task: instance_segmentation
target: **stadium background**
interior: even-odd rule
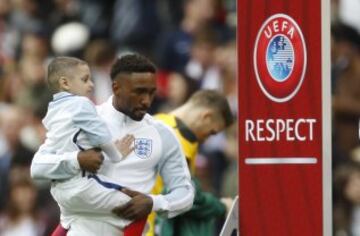
[[[48,235],[58,222],[58,207],[51,197],[47,185],[35,186],[29,178],[29,167],[33,154],[44,139],[45,131],[41,123],[51,96],[46,88],[46,66],[50,59],[58,55],[78,56],[90,63],[95,87],[93,101],[98,104],[104,101],[111,93],[109,69],[115,57],[128,52],[136,51],[144,54],[154,61],[158,67],[158,94],[151,110],[152,114],[169,111],[179,106],[195,91],[202,88],[218,89],[229,99],[233,112],[237,113],[236,64],[236,0],[110,0],[104,1],[84,0],[0,0],[0,235],[4,235],[5,225],[23,230],[21,236]],[[358,122],[360,114],[360,2],[356,0],[332,0],[332,75],[333,117],[334,229],[334,235],[360,235],[360,154],[358,134]],[[237,193],[237,152],[236,125],[215,136],[202,145],[196,164],[197,174],[204,189],[222,197],[234,197]]]

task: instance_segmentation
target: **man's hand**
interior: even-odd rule
[[[226,209],[226,214],[228,214],[231,209],[231,207],[233,203],[234,200],[231,198],[221,198],[220,201],[225,205]]]
[[[123,159],[124,158],[130,154],[134,149],[134,141],[135,139],[133,135],[127,134],[121,139],[115,141],[115,144],[117,148],[122,155]]]
[[[78,154],[77,158],[81,169],[88,171],[92,173],[96,173],[100,167],[104,159],[103,155],[101,154],[101,150],[99,149],[88,149],[90,150],[80,151]]]
[[[115,207],[112,212],[118,216],[126,219],[133,220],[138,220],[143,219],[149,215],[152,209],[153,205],[153,203],[152,198],[146,195],[136,191],[133,191],[129,189],[124,189],[121,191],[133,198],[129,202],[123,206]]]

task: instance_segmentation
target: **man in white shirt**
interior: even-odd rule
[[[106,175],[119,184],[129,189],[122,190],[132,198],[126,205],[113,210],[114,214],[126,219],[133,220],[143,219],[153,210],[169,217],[173,217],[187,210],[192,206],[194,191],[190,181],[189,171],[179,144],[173,132],[163,124],[155,120],[146,113],[152,103],[156,90],[156,70],[153,64],[145,58],[137,54],[131,54],[119,58],[112,67],[111,73],[113,96],[106,102],[97,107],[99,115],[105,122],[113,137],[120,138],[130,133],[135,137],[134,150],[126,159],[118,163],[111,163],[105,160],[98,173]],[[93,149],[88,151],[72,152],[61,155],[55,155],[44,151],[36,153],[32,167],[32,174],[34,178],[55,180],[70,178],[81,169],[87,169],[87,160],[95,158],[101,159],[101,154]],[[119,229],[109,224],[97,220],[96,216],[90,214],[85,217],[80,217],[73,222],[67,235],[120,235]],[[163,195],[146,195],[151,191],[158,171],[163,178],[165,185],[169,192]]]

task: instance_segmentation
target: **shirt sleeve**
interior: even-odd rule
[[[61,154],[54,154],[49,152],[45,150],[43,145],[35,154],[31,164],[30,173],[31,171],[31,177],[35,180],[39,180],[44,179],[51,180],[55,179],[58,180],[67,179],[72,177],[80,172],[80,168],[77,157],[78,151]]]
[[[74,125],[80,129],[85,132],[86,136],[89,140],[91,145],[95,147],[99,147],[104,144],[111,143],[111,136],[110,132],[105,123],[100,117],[97,112],[93,103],[89,100],[85,98],[81,98],[74,108],[72,118]]]
[[[226,213],[226,208],[224,204],[214,195],[208,192],[204,192],[201,188],[199,181],[197,179],[193,178],[193,182],[195,189],[195,196],[193,205],[191,209],[181,216],[187,218],[192,218],[202,220],[206,219],[210,220],[214,218],[224,216]]]
[[[158,195],[151,195],[153,202],[153,210],[170,218],[174,217],[190,209],[192,206],[194,198],[194,188],[191,183],[191,177],[186,163],[184,154],[183,154],[179,143],[174,134],[169,129],[164,126],[159,124],[159,131],[162,142],[162,155],[158,165],[158,169],[161,177],[162,177],[166,191],[166,194]]]

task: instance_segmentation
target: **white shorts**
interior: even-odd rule
[[[83,177],[79,175],[69,180],[62,182],[56,182],[52,184],[51,193],[54,198],[57,202],[60,208],[61,214],[60,220],[61,224],[64,228],[69,229],[74,221],[80,218],[91,218],[104,223],[110,224],[121,229],[131,223],[131,221],[123,219],[112,213],[113,208],[126,204],[131,198],[127,195],[116,189],[105,187],[93,178]],[[103,181],[110,182],[108,177],[97,175],[98,178]]]

